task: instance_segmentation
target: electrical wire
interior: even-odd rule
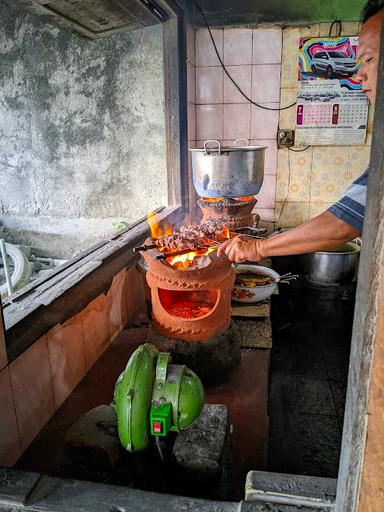
[[[203,10],[195,0],[194,3],[197,8],[201,13],[203,17],[206,26],[209,32],[210,37],[216,54],[219,61],[225,73],[230,80],[237,89],[242,95],[248,101],[252,104],[264,110],[271,111],[283,111],[293,107],[298,103],[296,101],[293,103],[285,107],[281,107],[275,108],[271,107],[267,107],[255,102],[245,94],[229,73],[226,68],[220,56],[215,42],[209,25],[205,14]]]
[[[300,149],[293,149],[292,147],[288,147],[288,150],[292,152],[297,152],[295,153],[303,152],[310,148],[311,146],[312,145],[308,145],[307,147]]]
[[[339,37],[341,36],[342,28],[342,22],[339,20],[334,20],[331,25],[329,31],[329,37]],[[332,30],[335,25],[336,25],[338,30],[336,36],[332,36]]]

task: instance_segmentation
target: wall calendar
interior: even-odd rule
[[[362,90],[362,85],[356,76],[359,66],[357,55],[358,47],[358,37],[337,37],[335,38],[300,38],[299,45],[298,74],[299,84],[296,111],[296,130],[295,141],[297,145],[349,145],[356,144],[361,145],[365,143],[368,114],[368,100]]]

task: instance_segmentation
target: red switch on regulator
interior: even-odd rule
[[[157,434],[161,434],[162,432],[162,423],[159,421],[154,421],[153,424],[153,432]]]

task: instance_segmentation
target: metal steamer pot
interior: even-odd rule
[[[358,264],[361,246],[354,242],[349,242],[332,250],[313,253],[301,256],[302,269],[304,277],[310,283],[322,285],[341,285],[350,283],[355,276]]]
[[[265,153],[266,147],[256,146],[236,146],[236,143],[244,139],[235,140],[235,146],[222,146],[220,142],[216,140],[205,140],[203,149],[190,149],[192,156],[192,161],[193,181],[197,194],[202,197],[238,197],[256,195],[259,191],[263,182]]]

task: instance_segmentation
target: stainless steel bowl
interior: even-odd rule
[[[361,249],[359,245],[353,242],[349,242],[332,250],[306,254],[301,256],[302,270],[305,279],[311,283],[323,285],[348,284],[352,281],[356,273],[359,259],[359,254]]]
[[[222,146],[219,141],[209,140],[204,142],[204,149],[190,149],[192,156],[192,161],[193,181],[197,194],[202,197],[239,197],[251,195],[256,195],[259,191],[263,182],[265,154],[266,147],[258,146]]]

